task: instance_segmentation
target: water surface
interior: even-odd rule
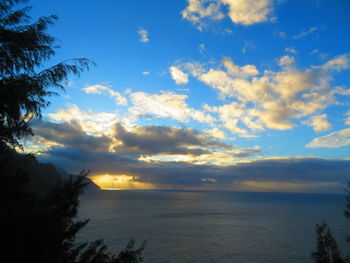
[[[80,217],[92,219],[79,236],[79,241],[93,240],[103,237],[108,246],[115,251],[121,250],[130,238],[134,238],[139,245],[145,239],[149,242],[144,253],[144,262],[148,263],[173,262],[202,262],[280,263],[311,262],[310,254],[315,248],[315,224],[325,220],[329,223],[334,234],[343,250],[347,247],[344,241],[346,234],[350,234],[349,222],[342,216],[345,200],[344,195],[312,194],[260,193],[173,191],[102,191],[95,193],[89,193],[81,196]]]

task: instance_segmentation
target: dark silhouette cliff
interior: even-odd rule
[[[21,154],[12,149],[2,142],[0,145],[0,161],[2,169],[6,169],[10,171],[13,175],[18,174],[25,174],[27,178],[27,181],[24,187],[28,192],[37,194],[41,196],[46,194],[54,188],[61,180],[64,182],[68,181],[71,176],[73,181],[78,179],[79,175],[72,175],[67,172],[63,169],[57,167],[50,163],[40,163],[34,155],[30,154]],[[84,177],[83,183],[88,183],[84,190],[88,191],[99,190],[101,189],[88,178]]]

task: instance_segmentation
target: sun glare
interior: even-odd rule
[[[96,184],[104,190],[125,190],[146,189],[153,189],[155,188],[153,184],[140,182],[137,181],[138,177],[128,175],[106,174],[102,174],[100,175],[96,175],[90,176],[90,177],[95,184]]]

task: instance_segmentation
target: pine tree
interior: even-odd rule
[[[32,23],[28,14],[30,7],[13,10],[15,5],[22,2],[26,2],[26,0],[1,0],[0,3],[0,140],[8,143],[12,145],[18,145],[18,139],[26,135],[31,135],[30,120],[35,117],[41,117],[41,110],[49,105],[48,96],[55,94],[52,88],[61,89],[65,88],[63,84],[69,74],[79,75],[80,72],[89,69],[89,65],[94,64],[85,58],[77,58],[68,60],[60,63],[49,68],[43,69],[43,64],[55,55],[55,49],[59,47],[55,45],[56,39],[48,34],[46,30],[58,18],[55,16],[45,16]]]
[[[348,196],[346,198],[346,209],[344,211],[344,216],[350,220],[350,182],[348,182],[348,186],[349,188],[348,190],[344,190],[347,192]],[[348,235],[347,240],[350,244],[350,238]]]
[[[316,251],[312,253],[312,259],[313,257],[315,263],[344,263],[344,261],[341,256],[335,240],[333,236],[327,223],[323,222],[320,224],[316,224],[317,244],[317,249]]]

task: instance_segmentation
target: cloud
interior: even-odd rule
[[[115,103],[118,105],[122,105],[126,106],[128,102],[127,103],[127,99],[118,92],[115,91],[108,87],[101,85],[90,85],[92,86],[88,86],[82,89],[85,93],[90,94],[101,94],[106,93],[111,97],[115,99]]]
[[[350,60],[348,55],[340,55],[342,56],[338,56],[330,60],[320,67],[323,69],[327,71],[336,71],[340,72],[341,71],[349,68],[350,66]]]
[[[54,146],[59,145],[67,147],[72,147],[73,145],[75,149],[93,152],[101,152],[108,151],[109,145],[111,144],[112,140],[106,136],[98,136],[90,135],[86,134],[81,126],[76,122],[69,122],[57,123],[41,121],[36,121],[32,124],[35,135],[41,139],[40,142],[44,144],[49,143]]]
[[[181,13],[183,18],[189,21],[201,31],[205,28],[210,21],[221,20],[227,15],[235,24],[241,24],[246,26],[271,20],[272,19],[271,15],[273,8],[273,1],[267,0],[188,0],[188,5]],[[222,10],[223,5],[227,7],[229,13],[225,14]]]
[[[256,67],[257,66],[252,65],[248,65],[241,67],[233,63],[232,59],[231,59],[227,57],[223,59],[223,64],[225,67],[228,73],[234,76],[240,76],[245,77],[254,76],[259,74],[259,72]]]
[[[312,127],[314,131],[319,132],[325,131],[331,128],[331,124],[328,122],[327,118],[327,114],[320,114],[322,115],[317,115],[310,117],[310,119],[306,121],[302,122],[305,124]]]
[[[226,136],[224,132],[218,128],[216,127],[212,128],[214,129],[206,130],[205,133],[210,137],[221,139],[226,139]]]
[[[293,56],[286,55],[282,57],[279,60],[279,64],[281,67],[286,66],[290,66],[295,63],[295,60]]]
[[[215,120],[210,114],[202,110],[189,107],[186,102],[188,95],[179,94],[172,92],[166,92],[164,91],[159,94],[150,94],[143,92],[133,92],[129,91],[128,94],[131,105],[126,112],[122,114],[118,112],[94,112],[90,110],[86,111],[80,109],[77,105],[69,104],[67,109],[61,109],[54,113],[48,114],[48,117],[55,122],[77,122],[86,133],[99,136],[106,134],[111,134],[113,131],[113,126],[117,123],[121,123],[129,129],[135,126],[140,119],[146,120],[163,119],[169,118],[177,121],[181,123],[187,123],[192,120],[211,125]]]
[[[139,34],[139,42],[145,43],[149,42],[148,30],[147,32],[147,30],[143,28],[138,28],[140,29],[136,32]]]
[[[129,108],[128,113],[129,118],[134,119],[140,118],[141,116],[153,118],[169,118],[173,119],[182,123],[186,123],[191,119],[204,123],[211,123],[214,121],[213,117],[199,110],[194,109],[189,107],[185,101],[188,97],[187,95],[172,93],[174,92],[163,92],[160,94],[148,94],[144,92],[137,92],[130,94],[130,96],[133,106]]]
[[[252,130],[255,131],[263,130],[264,128],[262,124],[263,123],[259,123],[257,112],[253,109],[250,109],[244,105],[236,102],[231,102],[233,103],[220,106],[210,106],[206,105],[205,109],[210,112],[216,113],[223,124],[223,127],[233,133],[238,135],[242,137],[256,137],[247,130],[248,129],[243,128],[240,122]]]
[[[83,169],[91,169],[91,174],[97,182],[114,179],[118,181],[117,187],[123,189],[139,188],[186,189],[232,190],[265,191],[341,191],[349,178],[350,160],[333,160],[305,157],[270,158],[245,161],[239,161],[246,158],[261,157],[260,147],[242,148],[223,143],[196,130],[165,126],[136,126],[129,130],[119,123],[115,125],[113,134],[105,135],[88,135],[78,122],[68,122],[56,123],[45,121],[35,121],[32,126],[36,134],[35,139],[41,138],[40,143],[50,143],[50,150],[39,157],[42,162],[50,162],[71,172],[78,172]],[[350,128],[346,133],[350,135]],[[104,182],[105,187],[109,183]]]
[[[255,157],[258,157],[262,154],[259,147],[244,148],[236,147],[232,147],[232,149],[223,151],[218,150],[212,151],[208,153],[203,152],[202,154],[198,155],[161,155],[143,156],[138,160],[148,162],[181,162],[189,164],[202,165],[230,166],[232,166],[237,160]]]
[[[350,145],[350,128],[346,128],[346,129],[341,130],[331,133],[327,135],[315,138],[308,144],[307,143],[306,147],[313,148],[337,148],[341,147],[348,146]]]
[[[242,49],[242,54],[246,54],[250,48],[252,50],[256,49],[256,45],[254,43],[250,41],[246,41],[245,40],[244,45]]]
[[[95,153],[69,148],[57,148],[51,150],[49,154],[39,158],[44,162],[52,162],[67,169],[72,172],[90,168],[93,176],[109,174],[118,179],[120,175],[130,176],[131,183],[147,184],[153,188],[164,189],[190,189],[262,191],[325,192],[342,192],[349,178],[350,160],[332,160],[312,158],[291,158],[267,160],[257,160],[244,163],[236,163],[230,166],[225,166],[206,164],[193,164],[185,162],[146,162],[133,159],[116,153],[106,152]],[[117,185],[123,189],[130,189],[128,185]]]
[[[297,125],[295,121],[317,114],[328,107],[337,103],[336,95],[347,95],[346,90],[339,87],[335,88],[331,85],[334,73],[349,69],[349,55],[342,55],[334,58],[319,66],[314,66],[304,69],[298,69],[295,65],[295,58],[287,55],[280,58],[278,62],[281,70],[275,71],[268,70],[260,71],[253,65],[238,66],[229,58],[224,58],[221,65],[214,67],[209,64],[209,69],[200,64],[192,63],[182,66],[182,69],[218,92],[220,98],[225,100],[232,99],[232,103],[213,107],[208,105],[204,106],[207,111],[218,115],[218,120],[222,122],[225,128],[238,135],[245,137],[251,137],[256,132],[268,129],[286,130],[291,129]],[[324,119],[313,120],[315,129],[321,130],[330,127]]]
[[[286,47],[284,50],[287,52],[291,53],[296,54],[298,53],[296,49],[292,47]]]
[[[230,29],[225,29],[223,33],[223,34],[227,34],[228,35],[233,34],[233,31]]]
[[[281,31],[276,33],[278,37],[282,39],[286,39],[287,38],[287,34],[285,32]]]
[[[185,73],[180,69],[174,66],[171,66],[169,69],[169,71],[172,77],[176,84],[180,85],[181,84],[187,84],[189,80],[188,79],[188,74]]]
[[[117,152],[126,153],[153,155],[187,155],[198,156],[204,154],[210,154],[211,152],[210,148],[226,149],[230,149],[231,146],[219,142],[215,140],[207,139],[204,135],[193,129],[189,129],[163,126],[136,126],[128,132],[121,124],[116,124],[114,139],[117,140],[116,145],[113,150]]]
[[[35,121],[33,125],[36,136],[31,140],[36,144],[46,148],[50,153],[53,149],[62,148],[75,149],[75,151],[104,152],[110,152],[137,160],[153,161],[162,162],[172,160],[185,161],[191,163],[201,164],[208,163],[218,163],[222,164],[226,162],[232,163],[233,160],[259,155],[260,151],[260,147],[246,148],[235,147],[219,141],[206,133],[202,133],[194,129],[190,129],[165,126],[135,126],[128,129],[118,122],[114,126],[113,133],[109,134],[92,135],[85,132],[79,123],[74,121],[68,122],[57,123],[46,121]]]
[[[250,25],[267,21],[271,19],[270,15],[273,9],[272,5],[273,5],[272,1],[268,0],[222,0],[223,3],[228,6],[229,11],[228,15],[234,23],[239,24],[246,25]]]
[[[199,53],[203,54],[207,52],[206,47],[204,43],[200,43],[202,44],[199,44],[198,48],[199,46]]]
[[[122,118],[116,113],[101,112],[97,113],[92,111],[84,111],[80,109],[76,104],[70,104],[67,109],[61,109],[54,113],[48,114],[48,117],[57,122],[74,122],[78,123],[83,131],[88,134],[92,134],[98,136],[105,134],[111,134],[112,130],[112,125],[118,121]]]
[[[214,0],[188,0],[188,5],[181,13],[183,18],[189,21],[194,25],[196,26],[198,30],[202,31],[206,26],[206,21],[209,20],[220,20],[224,18],[224,14],[220,11],[221,4],[220,1]]]
[[[293,36],[294,39],[299,39],[308,35],[309,35],[318,30],[318,28],[316,27],[312,27],[306,31],[303,31],[298,34]]]
[[[344,121],[346,125],[350,125],[350,110],[348,110],[345,115],[346,116],[347,116]]]

